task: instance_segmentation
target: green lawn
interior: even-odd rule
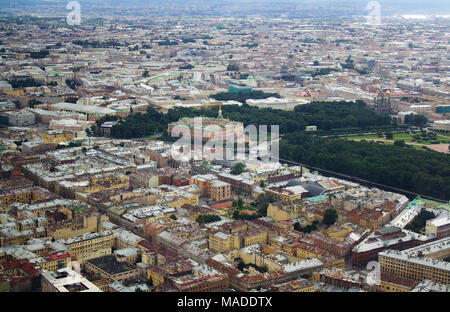
[[[412,142],[412,135],[408,133],[397,133],[393,134],[394,141],[395,140],[404,140],[406,142]]]
[[[406,142],[412,142],[420,144],[429,145],[431,144],[431,140],[413,141],[413,135],[408,133],[394,133],[393,136],[393,140],[391,141],[397,141],[402,140]],[[353,136],[341,137],[342,139],[351,140],[364,140],[381,139],[385,139],[387,138],[383,135],[381,138],[377,135],[365,135],[361,136]],[[450,143],[450,136],[445,134],[437,134],[437,138],[436,138],[439,143]]]
[[[412,145],[408,145],[411,147],[417,150],[423,150],[421,151],[425,150],[423,147],[423,146]]]
[[[450,143],[450,135],[442,134],[438,134],[437,136],[437,140],[442,143]]]
[[[377,135],[365,135],[361,136],[354,136],[340,137],[341,139],[356,140],[361,140],[365,139],[366,140],[373,139],[377,139],[380,137]],[[385,136],[381,137],[384,138],[384,137]]]

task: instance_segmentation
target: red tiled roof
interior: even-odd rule
[[[68,253],[59,254],[57,253],[53,253],[48,256],[47,261],[53,261],[69,258],[70,256],[70,254]]]
[[[22,266],[22,269],[28,273],[29,274],[35,276],[33,275],[38,275],[40,274],[39,270],[36,269],[32,263],[27,263]]]
[[[230,275],[234,276],[238,274],[242,273],[242,272],[235,268],[230,267],[226,266],[216,260],[210,259],[206,261],[206,265],[207,264],[221,272],[226,273]]]
[[[142,241],[138,243],[138,245],[144,248],[148,251],[151,252],[155,252],[162,255],[167,258],[176,257],[178,256],[177,252],[174,251],[168,248],[155,244],[152,243],[147,240],[142,240]]]
[[[143,240],[139,242],[138,245],[139,245],[146,249],[150,251],[152,248],[152,244],[147,240]]]
[[[16,268],[20,266],[20,262],[16,260],[8,263],[6,263],[2,264],[2,269],[4,270],[8,270]]]
[[[28,259],[19,259],[21,260],[16,260],[11,262],[2,264],[2,266],[1,266],[3,270],[8,270],[12,269],[19,268],[23,269],[26,272],[31,275],[35,275],[40,273],[39,272],[34,266],[35,265],[31,263],[30,264]]]

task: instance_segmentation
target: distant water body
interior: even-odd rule
[[[438,18],[450,18],[450,15],[422,15],[417,14],[413,15],[400,15],[395,17],[401,17],[407,19],[421,19]]]

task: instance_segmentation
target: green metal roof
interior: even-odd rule
[[[412,208],[412,207],[420,205],[426,206],[430,206],[437,209],[445,209],[449,211],[450,211],[450,202],[448,203],[443,203],[426,199],[424,199],[419,196],[413,200],[407,207],[406,209]]]

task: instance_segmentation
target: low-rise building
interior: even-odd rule
[[[86,263],[85,269],[87,273],[96,278],[106,278],[111,279],[115,281],[121,281],[131,279],[138,279],[140,275],[139,270],[136,266],[126,261],[118,261],[115,255],[107,255],[105,256],[88,260]]]
[[[70,255],[72,259],[78,261],[82,265],[88,260],[111,254],[112,252],[112,248],[113,234],[108,231],[104,231],[99,233],[95,232],[82,234],[83,235],[66,239],[61,239],[56,241],[57,246],[61,246],[67,250]]]
[[[198,175],[192,176],[190,180],[190,184],[195,184],[199,186],[202,190],[202,195],[207,196],[211,198],[216,201],[220,201],[232,198],[231,197],[231,186],[229,183],[219,180],[216,176],[211,174],[205,175]]]
[[[42,273],[41,283],[42,291],[45,292],[102,292],[99,288],[92,283],[81,275],[73,270],[69,268],[63,268],[55,272],[51,271]]]
[[[268,290],[271,292],[315,292],[315,284],[310,280],[300,278],[296,280],[280,284],[274,285]]]
[[[427,238],[423,236],[410,231],[407,231],[395,226],[390,226],[382,228],[376,230],[356,246],[352,249],[352,265],[355,267],[364,267],[371,261],[375,261],[378,257],[378,253],[387,249],[393,249],[400,250],[410,248],[424,243]]]
[[[21,110],[23,111],[19,111],[9,112],[7,113],[9,120],[9,125],[13,126],[22,127],[34,125],[36,123],[36,119],[35,114],[26,110]]]
[[[445,238],[440,240],[435,241],[416,247],[411,248],[403,251],[391,250],[384,251],[379,253],[380,273],[390,276],[405,278],[421,282],[427,279],[443,284],[450,284],[450,264],[442,260],[450,256],[450,238]]]

